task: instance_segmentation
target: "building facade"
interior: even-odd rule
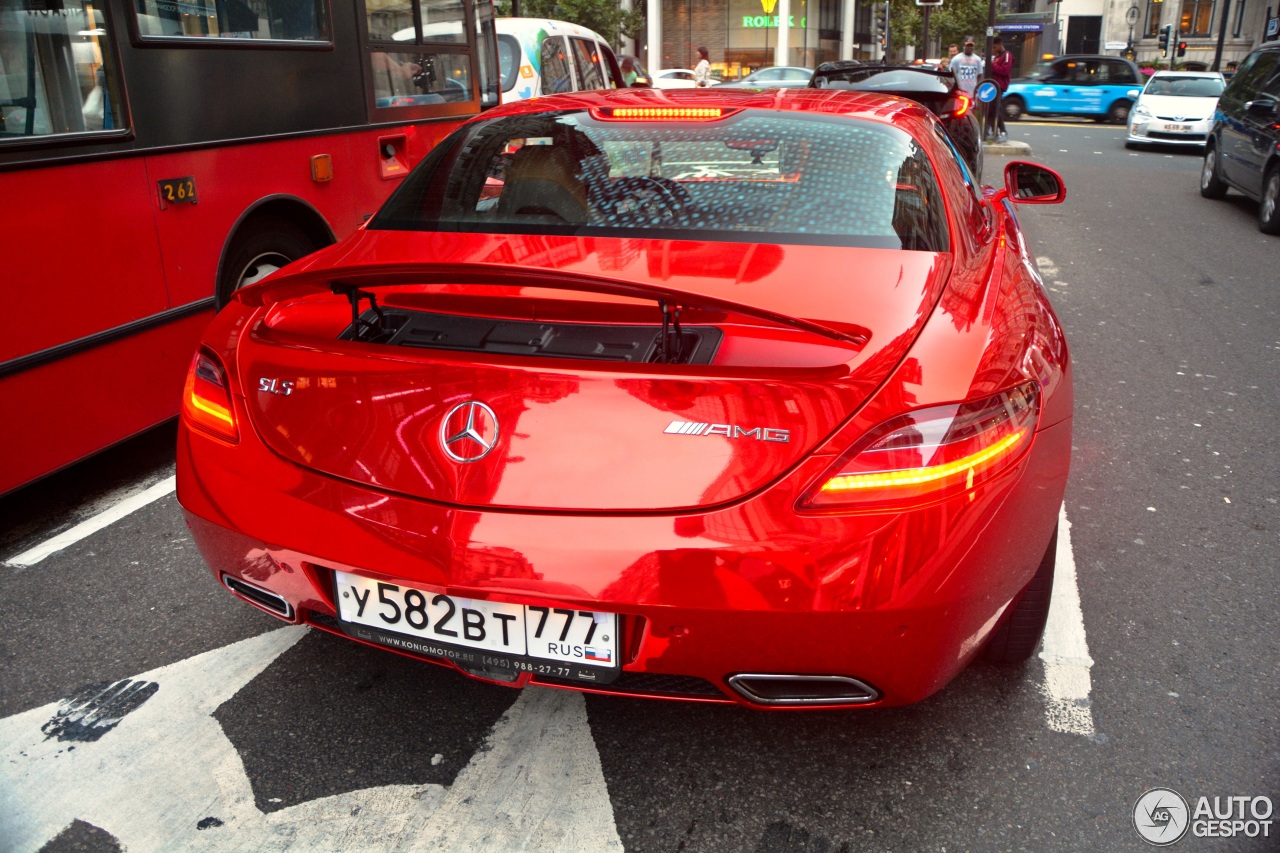
[[[1202,69],[1211,68],[1223,22],[1223,6],[1227,5],[1226,30],[1219,67],[1229,70],[1253,49],[1268,40],[1267,29],[1280,23],[1280,0],[998,0],[997,29],[1017,60],[1016,73],[1024,73],[1047,55],[1090,53],[1131,56],[1139,63]],[[698,46],[707,46],[715,76],[734,80],[757,68],[774,65],[779,25],[779,0],[648,0],[661,3],[661,53],[649,50],[649,68],[694,67]],[[840,58],[847,5],[841,0],[790,0],[787,64],[812,68],[821,62]],[[879,55],[870,43],[871,2],[857,0],[853,8],[853,58],[867,59]],[[1158,36],[1165,25],[1173,27],[1173,56],[1165,57],[1159,52]],[[1186,43],[1183,57],[1176,56],[1178,43]],[[941,47],[933,44],[926,55],[936,55]]]

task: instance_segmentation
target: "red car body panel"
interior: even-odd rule
[[[942,687],[971,660],[1036,569],[1057,519],[1071,456],[1071,373],[1067,346],[1007,202],[976,197],[933,135],[933,120],[922,108],[874,95],[793,91],[762,94],[729,90],[697,101],[854,115],[907,128],[930,155],[949,210],[951,252],[935,253],[809,246],[367,230],[238,295],[205,333],[205,347],[225,363],[240,440],[235,445],[180,423],[177,490],[194,536],[216,579],[239,579],[288,601],[290,617],[339,634],[333,570],[459,597],[610,612],[622,616],[622,678],[613,686],[574,684],[524,672],[511,682],[754,705],[726,681],[741,672],[847,676],[874,686],[878,697],[862,707],[916,702]],[[680,293],[708,304],[686,321],[723,326],[726,340],[710,365],[631,364],[383,347],[336,339],[352,316],[344,298],[324,292],[328,282],[349,274],[411,277],[427,260],[493,276],[491,283],[397,285],[379,293],[384,304],[501,318],[635,322],[654,309],[640,299],[580,283],[608,282]],[[955,496],[887,509],[797,509],[838,460],[874,428],[905,412],[992,395],[1029,380],[1039,389],[1039,418],[1028,448],[1015,464]],[[474,398],[491,404],[504,428],[493,456],[461,467],[440,452],[441,421],[454,403]],[[503,114],[666,99],[671,92],[567,96],[503,107]],[[677,419],[785,430],[790,441],[766,442],[751,436],[666,434],[663,427]],[[632,675],[700,679],[707,689],[635,686]],[[565,275],[569,291],[529,286],[529,275]],[[272,379],[294,383],[289,396],[257,390]]]

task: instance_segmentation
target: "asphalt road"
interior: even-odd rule
[[[1068,182],[1063,206],[1023,208],[1021,215],[1074,351],[1077,402],[1073,472],[1065,503],[1087,659],[1070,660],[1086,689],[1064,708],[1049,663],[1037,659],[1013,673],[975,665],[935,697],[914,707],[866,713],[779,714],[483,685],[446,671],[282,624],[226,595],[203,568],[170,493],[31,566],[0,566],[0,850],[474,850],[783,851],[1145,850],[1133,825],[1135,801],[1150,787],[1169,787],[1188,799],[1266,796],[1280,804],[1280,505],[1275,423],[1280,422],[1280,240],[1256,232],[1255,205],[1235,195],[1216,203],[1198,197],[1198,153],[1124,150],[1120,127],[1023,121],[1009,129]],[[0,561],[7,561],[171,474],[173,429],[167,426],[0,501]],[[1271,816],[1270,837],[1184,838],[1175,850],[1277,850],[1280,816]]]

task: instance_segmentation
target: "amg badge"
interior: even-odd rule
[[[663,432],[669,434],[704,436],[716,435],[733,439],[742,438],[752,438],[761,441],[788,443],[790,439],[789,430],[757,427],[749,430],[737,425],[676,421],[671,422]]]

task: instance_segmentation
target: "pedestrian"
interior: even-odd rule
[[[626,87],[630,87],[634,85],[639,76],[636,67],[636,60],[630,56],[624,56],[621,60],[621,70]]]
[[[953,43],[948,46],[947,60],[945,61],[949,64],[950,60],[960,52],[957,44]]]
[[[965,37],[963,45],[963,52],[952,57],[948,67],[956,78],[958,86],[970,97],[974,97],[976,86],[983,73],[984,63],[982,57],[975,53],[975,40],[971,37]]]
[[[996,97],[988,107],[988,135],[999,141],[1006,141],[1007,135],[1002,104],[1003,95],[1010,84],[1013,61],[1013,54],[1005,49],[1000,36],[994,36],[992,44],[992,56],[990,62],[990,75],[997,87]]]
[[[697,49],[699,59],[693,70],[695,82],[695,87],[711,87],[709,56],[709,51],[707,47],[700,45]]]

